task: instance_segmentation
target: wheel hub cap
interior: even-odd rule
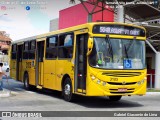
[[[70,93],[70,85],[68,84],[66,84],[64,90],[66,95],[69,95]]]

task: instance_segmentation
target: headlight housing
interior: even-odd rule
[[[103,81],[97,78],[93,75],[90,75],[91,79],[96,83],[100,85],[106,86],[107,84],[107,82],[105,81]]]
[[[142,85],[145,81],[147,79],[143,79],[143,80],[137,82],[138,85]]]

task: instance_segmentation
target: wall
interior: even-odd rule
[[[85,9],[82,4],[78,4],[78,5],[73,6],[63,10],[59,11],[59,29],[61,29],[77,25],[87,23],[88,18],[88,14],[86,10]],[[104,10],[103,13],[103,19],[104,17],[103,21],[109,22],[113,22],[114,20],[114,13],[107,10]],[[94,22],[98,21],[102,21],[102,12],[97,12],[99,13],[94,14],[92,18],[93,23]],[[89,10],[89,11],[93,11],[91,10],[95,7],[93,5],[86,3],[84,3],[85,5]],[[101,10],[101,8],[100,7],[96,7],[96,10],[94,11]]]
[[[146,61],[148,65],[149,63],[151,65],[151,69],[155,69],[155,53],[147,53],[146,55],[147,61]],[[149,57],[151,60],[148,60]],[[151,61],[151,62],[150,63],[150,61]]]

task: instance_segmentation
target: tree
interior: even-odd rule
[[[4,31],[0,31],[0,36],[9,37],[9,35]]]
[[[75,2],[75,0],[70,0],[70,3],[74,4]]]

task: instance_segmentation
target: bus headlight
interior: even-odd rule
[[[94,80],[97,78],[93,75],[91,75],[91,79]]]
[[[94,76],[94,75],[91,74],[90,76],[92,80],[96,83],[100,85],[106,86],[107,82],[103,81],[102,81]]]
[[[143,79],[141,82],[141,84],[143,84],[145,80]]]
[[[147,77],[144,77],[144,80],[147,80]]]
[[[139,85],[143,84],[145,80],[144,78],[143,80],[142,80],[136,83]]]
[[[141,85],[141,81],[140,81],[136,83],[139,85]]]
[[[100,84],[102,82],[99,80],[97,80],[97,84]]]
[[[101,85],[105,86],[106,84],[106,82],[102,82],[104,83]]]

